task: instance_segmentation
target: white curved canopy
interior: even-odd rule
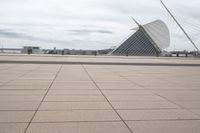
[[[164,49],[168,47],[169,47],[170,43],[170,35],[169,30],[167,26],[164,22],[160,20],[155,20],[157,21],[154,21],[145,25],[142,26],[149,35],[162,51]]]

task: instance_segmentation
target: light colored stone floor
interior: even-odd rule
[[[90,133],[178,133],[199,133],[200,129],[200,67],[150,66],[133,66],[89,65],[75,65],[45,64],[0,64],[0,133]]]

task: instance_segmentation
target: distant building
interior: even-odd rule
[[[24,46],[21,52],[23,54],[43,54],[44,53],[43,50],[40,49],[40,47],[28,46]]]
[[[71,49],[73,50],[68,49],[64,49],[64,54],[67,55],[97,55],[97,51],[95,50],[77,50]]]
[[[170,44],[170,36],[169,31],[167,26],[164,22],[160,20],[156,20],[156,21],[149,23],[145,25],[140,25],[136,22],[138,25],[139,27],[135,30],[137,31],[126,40],[118,47],[111,52],[112,55],[124,55],[129,56],[127,55],[134,56],[159,56],[165,48],[167,48]]]

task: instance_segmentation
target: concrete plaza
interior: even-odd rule
[[[196,66],[161,66],[157,65],[153,66],[143,65],[108,65],[66,64],[54,64],[48,63],[44,64],[36,63],[6,63],[0,63],[0,133],[200,133],[200,67]],[[84,62],[85,60],[90,61],[108,62],[112,58],[86,57],[81,58],[61,57],[47,57],[47,60],[64,60]],[[199,64],[199,59],[192,60],[188,59],[184,62],[182,58],[174,60],[154,58],[156,59],[144,59],[144,63],[151,60],[157,63],[177,63]],[[35,56],[30,56],[28,60],[26,56],[16,57],[18,61],[25,60],[45,61],[45,57]],[[1,56],[0,61],[5,60],[14,60],[16,56]],[[120,58],[118,62],[126,62],[128,57],[126,58]],[[133,62],[140,59],[128,59]],[[117,63],[117,56],[113,58]]]

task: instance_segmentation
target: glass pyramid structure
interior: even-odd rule
[[[121,55],[140,56],[159,56],[163,49],[169,47],[170,41],[170,36],[169,31],[167,26],[164,22],[160,20],[156,20],[156,21],[149,23],[145,25],[139,25],[136,32],[132,35],[120,45],[120,46],[113,50],[111,54],[114,55]]]

